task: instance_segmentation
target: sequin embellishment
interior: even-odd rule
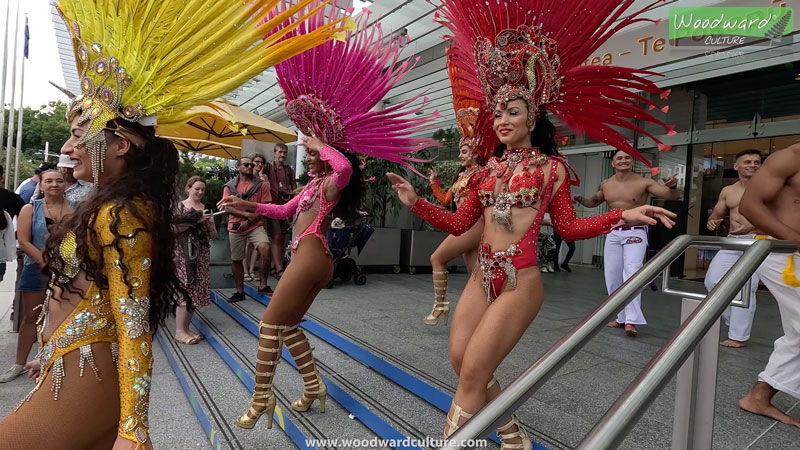
[[[129,433],[135,429],[138,423],[137,418],[131,415],[130,414],[125,421],[122,426],[122,431],[126,433]]]
[[[137,360],[133,358],[129,358],[126,363],[126,367],[130,370],[134,372],[139,372],[140,368],[140,364],[139,364],[138,360]]]
[[[133,339],[139,338],[143,334],[150,331],[150,327],[147,318],[147,314],[149,310],[149,297],[136,298],[132,296],[125,298],[119,298],[118,301],[121,313],[129,317],[123,318],[127,331],[127,337]]]
[[[134,385],[132,386],[132,390],[140,397],[146,396],[149,392],[151,377],[145,373],[142,377],[136,377]]]

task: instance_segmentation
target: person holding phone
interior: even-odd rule
[[[203,207],[202,199],[205,194],[206,182],[201,176],[193,176],[187,181],[185,189],[188,195],[186,199],[179,203],[174,222],[177,244],[175,250],[175,264],[178,277],[191,300],[193,308],[207,306],[210,302],[210,285],[209,268],[210,240],[217,238],[217,231],[211,211]],[[175,341],[182,344],[192,345],[202,340],[202,336],[190,332],[190,323],[193,312],[187,308],[187,301],[179,298],[175,314],[176,321],[175,334]]]

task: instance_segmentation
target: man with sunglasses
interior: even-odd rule
[[[260,254],[264,262],[261,266],[259,294],[272,294],[272,289],[267,285],[268,276],[270,248],[269,239],[263,226],[263,217],[257,214],[244,211],[228,206],[225,210],[229,215],[228,227],[231,249],[232,269],[237,292],[231,296],[230,301],[235,302],[245,299],[243,288],[245,248],[248,243],[252,244]],[[242,156],[237,162],[238,175],[225,185],[223,192],[223,199],[231,195],[257,203],[271,203],[270,184],[253,175],[253,158],[249,156]]]

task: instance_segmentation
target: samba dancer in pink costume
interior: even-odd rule
[[[408,105],[419,97],[380,111],[373,111],[374,107],[414,65],[408,61],[398,64],[401,44],[392,38],[385,43],[379,25],[366,30],[369,13],[366,9],[344,42],[331,41],[292,58],[276,66],[279,83],[286,96],[286,108],[290,118],[307,137],[303,140],[312,179],[293,200],[284,205],[256,204],[230,196],[219,204],[249,210],[273,219],[295,218],[295,239],[292,244],[293,260],[280,280],[262,319],[256,368],[255,389],[250,408],[237,422],[242,428],[252,428],[262,414],[267,413],[270,428],[276,401],[272,388],[274,374],[284,342],[290,351],[304,380],[304,393],[291,407],[298,411],[307,411],[316,399],[320,400],[320,412],[324,412],[327,390],[316,368],[311,348],[303,332],[298,325],[318,293],[331,277],[333,267],[325,236],[333,217],[355,217],[363,189],[363,181],[357,153],[405,164],[415,160],[403,154],[436,144],[433,140],[412,138],[411,134],[428,125],[434,116],[416,116],[424,105],[413,109]],[[322,22],[336,19],[343,13],[337,8],[326,6],[307,24],[312,30],[316,20]]]

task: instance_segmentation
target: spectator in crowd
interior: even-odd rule
[[[17,194],[21,197],[26,204],[31,203],[32,199],[35,198],[35,194],[39,191],[38,187],[40,180],[40,174],[45,171],[54,169],[57,166],[53,163],[44,162],[34,170],[34,176],[23,181],[17,188],[15,192]]]
[[[232,270],[237,292],[231,296],[230,301],[235,302],[244,300],[244,268],[245,248],[248,242],[254,245],[263,259],[259,284],[259,294],[271,294],[272,290],[267,283],[268,279],[269,255],[269,239],[263,227],[263,217],[254,213],[240,210],[234,207],[228,207],[225,211],[229,214],[228,229],[231,248]],[[253,158],[249,156],[243,156],[237,162],[236,167],[239,174],[223,187],[223,199],[233,196],[256,203],[271,203],[270,186],[253,175]]]
[[[48,280],[42,272],[43,262],[42,250],[46,241],[49,227],[59,222],[71,212],[69,203],[64,197],[64,177],[58,170],[51,169],[40,173],[40,184],[44,191],[44,198],[34,200],[32,204],[25,205],[19,214],[18,233],[19,246],[25,254],[24,265],[21,274],[18,288],[21,294],[23,316],[17,339],[16,361],[7,371],[0,376],[0,382],[9,382],[23,373],[27,358],[36,339],[36,323],[38,316],[38,309],[44,301]]]
[[[206,183],[202,177],[192,176],[186,183],[187,198],[179,203],[175,218],[175,228],[177,244],[175,248],[175,264],[178,276],[187,293],[191,298],[191,303],[194,308],[206,306],[210,303],[210,285],[209,268],[210,240],[217,238],[217,231],[211,211],[205,209],[202,199],[205,195]],[[176,320],[175,341],[182,344],[192,345],[200,341],[202,337],[189,331],[192,312],[187,307],[187,302],[183,299],[179,299],[175,314]]]
[[[8,214],[11,219],[16,218],[25,203],[21,197],[13,192],[3,188],[0,188],[0,208]],[[0,230],[10,230],[13,235],[14,230],[14,226],[3,214],[0,218]],[[6,261],[0,261],[0,281],[3,281],[6,271]],[[0,182],[3,181],[4,175],[4,169],[2,165],[0,165]]]
[[[264,171],[269,182],[271,190],[272,202],[279,205],[284,204],[290,200],[293,192],[297,189],[295,173],[290,165],[285,164],[288,153],[288,147],[282,143],[277,143],[274,149],[274,163],[267,164]],[[289,220],[283,220],[266,218],[267,228],[271,242],[272,270],[271,274],[278,279],[283,273],[283,254],[285,246],[285,240],[290,228]]]
[[[68,155],[59,155],[58,168],[64,177],[66,189],[64,194],[69,202],[71,207],[74,208],[86,197],[93,191],[93,184],[85,181],[77,180],[74,176],[74,163]]]
[[[246,246],[245,257],[245,270],[244,281],[257,281],[260,279],[259,274],[255,270],[258,263],[260,265],[265,263],[265,261],[259,261],[260,255],[252,244],[248,243]],[[254,166],[253,171],[253,176],[260,178],[262,182],[269,183],[265,172],[266,162],[266,158],[260,154],[253,155],[253,162]],[[267,221],[265,218],[264,223],[265,232],[269,233],[267,226]]]

